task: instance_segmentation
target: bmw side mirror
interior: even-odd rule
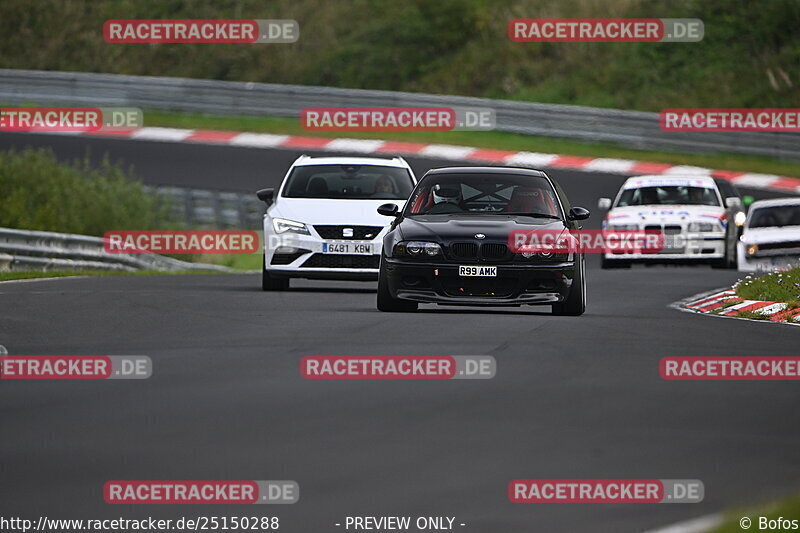
[[[582,207],[574,207],[569,210],[568,219],[573,221],[580,220],[584,220],[590,217],[590,212],[586,209]]]
[[[598,199],[598,208],[602,210],[609,210],[611,207],[611,199],[609,198],[604,197]]]
[[[382,215],[396,217],[399,213],[399,209],[397,205],[393,203],[387,203],[381,205],[377,208],[377,212]]]
[[[738,197],[728,197],[726,198],[725,199],[725,205],[730,208],[741,208],[742,206],[742,202],[740,198]]]
[[[256,194],[259,199],[269,205],[273,204],[274,192],[274,188],[265,188],[265,189],[258,190]]]

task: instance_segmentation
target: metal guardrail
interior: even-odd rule
[[[660,130],[657,113],[618,110],[566,105],[558,105],[467,97],[385,91],[306,86],[87,73],[0,69],[0,104],[46,104],[137,107],[141,108],[232,115],[252,115],[298,117],[302,108],[326,106],[410,106],[414,107],[439,106],[492,108],[496,111],[497,130],[533,135],[610,142],[634,148],[696,152],[728,152],[770,156],[790,160],[800,160],[800,134],[780,133],[671,133]]]
[[[262,201],[258,200],[254,193],[248,194],[233,192],[205,190],[177,187],[144,187],[148,191],[154,193],[168,200],[172,211],[172,218],[194,228],[237,229],[260,229],[266,207]]]
[[[102,238],[89,236],[49,232],[0,228],[0,271],[17,270],[113,270],[123,271],[144,270],[169,271],[194,270],[232,271],[227,266],[192,263],[154,254],[112,254],[105,251]]]

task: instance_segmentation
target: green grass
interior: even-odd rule
[[[759,508],[747,510],[733,511],[729,513],[724,523],[710,533],[742,533],[743,531],[767,531],[768,529],[759,527],[759,517],[765,517],[768,519],[777,519],[781,517],[791,520],[800,520],[800,496],[792,496],[776,503],[765,505]],[[740,525],[740,519],[747,516],[751,521],[751,525],[748,530],[743,529]],[[788,530],[790,529],[773,529],[773,531]]]
[[[255,253],[253,254],[213,254],[194,256],[191,261],[202,263],[226,266],[232,269],[246,271],[261,270],[263,263],[263,253]]]
[[[755,172],[800,177],[800,164],[764,157],[722,153],[705,155],[662,152],[625,148],[607,143],[585,143],[577,141],[492,131],[398,132],[310,132],[303,129],[298,119],[270,117],[220,116],[176,113],[150,110],[145,112],[145,125],[194,129],[224,130],[334,138],[339,137],[391,140],[424,143],[463,145],[498,150],[539,152],[591,157],[605,157],[705,167],[715,169]]]
[[[800,267],[784,272],[777,272],[758,277],[747,277],[736,285],[736,292],[743,299],[790,303],[795,307],[800,297]]]

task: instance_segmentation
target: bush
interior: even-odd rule
[[[168,205],[161,199],[144,191],[142,184],[105,158],[98,168],[90,168],[88,158],[69,164],[60,164],[50,150],[26,149],[20,152],[0,152],[0,227],[62,232],[101,236],[108,230],[154,229],[168,221]]]

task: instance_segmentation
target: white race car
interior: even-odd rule
[[[352,157],[330,157],[314,158],[303,155],[292,164],[277,192],[272,188],[259,190],[257,196],[269,206],[264,217],[264,260],[262,282],[262,290],[284,290],[288,288],[290,278],[371,280],[377,279],[383,236],[386,232],[387,218],[377,213],[377,207],[391,201],[402,209],[417,181],[408,163],[402,158],[387,159]]]
[[[740,197],[723,198],[713,178],[701,176],[694,177],[640,176],[630,178],[624,183],[613,202],[608,198],[601,198],[597,205],[602,209],[610,209],[603,223],[603,230],[622,231],[632,231],[636,230],[658,232],[664,236],[664,246],[661,250],[641,253],[624,250],[603,253],[602,268],[627,268],[634,262],[706,262],[717,268],[735,268],[737,231],[733,223],[729,223],[729,209],[741,207]]]
[[[751,205],[738,246],[738,263],[740,271],[751,272],[763,272],[796,266],[800,266],[800,198],[777,199],[756,201]]]

